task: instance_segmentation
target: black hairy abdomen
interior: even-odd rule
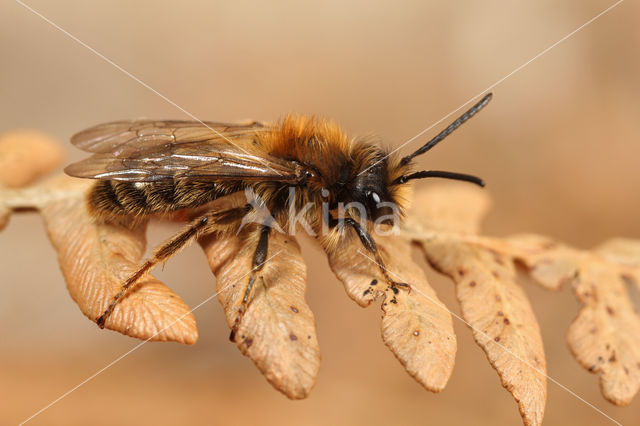
[[[99,216],[108,216],[119,215],[136,216],[160,213],[167,213],[189,208],[195,208],[238,190],[233,184],[221,185],[215,182],[203,182],[188,180],[166,180],[149,183],[123,182],[103,180],[97,181],[88,196],[89,207]]]

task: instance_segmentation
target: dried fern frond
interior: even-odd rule
[[[305,301],[306,277],[306,267],[298,245],[294,238],[275,232],[270,239],[266,261],[256,281],[253,297],[236,334],[236,340],[239,350],[251,359],[274,387],[293,399],[306,398],[315,383],[320,364],[320,353],[313,314]],[[201,243],[213,272],[217,279],[218,298],[224,309],[229,327],[233,325],[244,294],[243,279],[251,272],[254,246],[240,236],[221,238],[210,236],[203,239]]]
[[[571,284],[580,305],[578,316],[569,327],[568,342],[574,357],[588,371],[599,375],[603,397],[617,405],[627,405],[640,388],[640,318],[633,307],[624,282],[637,285],[640,274],[640,242],[626,239],[610,240],[590,251],[580,250],[539,235],[518,235],[500,239],[476,235],[484,211],[480,206],[488,204],[478,200],[483,197],[477,189],[452,185],[446,190],[435,189],[423,192],[414,204],[415,208],[404,229],[404,236],[421,245],[428,261],[438,270],[454,280],[464,319],[473,330],[475,338],[500,376],[504,385],[519,403],[521,413],[526,424],[538,424],[542,419],[546,394],[545,361],[538,326],[528,301],[516,281],[516,267],[521,265],[531,278],[545,288],[555,290],[565,283]],[[456,218],[445,221],[447,226],[440,226],[438,217]]]
[[[433,393],[443,391],[453,370],[457,345],[450,312],[438,299],[419,266],[412,261],[410,243],[397,237],[377,237],[376,243],[392,279],[409,284],[412,288],[409,292],[389,286],[372,256],[363,249],[359,240],[354,239],[337,254],[329,257],[330,266],[337,276],[342,281],[349,296],[363,307],[381,297],[383,301],[382,336],[384,341],[412,377]]]
[[[516,399],[525,424],[540,424],[543,418],[547,392],[545,357],[539,327],[527,298],[517,282],[515,265],[507,256],[476,243],[476,232],[489,203],[486,192],[475,188],[457,185],[445,185],[423,193],[415,201],[404,231],[408,237],[420,245],[428,261],[435,269],[451,278],[456,283],[456,294],[460,304],[463,319],[473,332],[474,338],[500,376],[503,385]],[[438,218],[448,218],[440,222]]]
[[[452,374],[457,346],[451,312],[437,297],[420,267],[412,259],[412,244],[418,246],[435,270],[453,279],[463,319],[507,389],[517,401],[525,425],[540,425],[543,419],[547,392],[546,362],[538,323],[518,280],[518,268],[543,287],[553,290],[570,283],[581,306],[577,317],[569,327],[568,342],[575,357],[588,371],[599,375],[603,396],[616,405],[628,404],[640,388],[640,320],[628,296],[626,285],[640,287],[640,241],[620,239],[610,240],[592,250],[580,250],[539,235],[518,235],[505,238],[482,237],[479,226],[491,203],[486,192],[463,184],[432,185],[415,196],[413,206],[399,236],[374,237],[391,278],[410,285],[410,291],[390,286],[375,261],[355,238],[329,257],[330,268],[343,283],[348,296],[362,307],[381,301],[383,340],[412,377],[429,391],[442,392]],[[146,224],[128,227],[95,223],[87,211],[83,198],[90,182],[59,176],[38,184],[32,182],[59,164],[59,153],[52,142],[27,134],[0,138],[0,172],[0,230],[6,225],[11,213],[35,209],[42,215],[71,295],[85,315],[94,321],[120,289],[120,282],[134,270],[146,249]],[[257,276],[255,290],[234,339],[240,351],[251,359],[271,384],[291,399],[306,398],[314,384],[319,370],[320,356],[314,317],[305,300],[306,266],[294,237],[273,233],[264,267]],[[194,316],[188,306],[162,283],[148,274],[115,309],[105,327],[139,339],[195,343],[198,335]],[[225,312],[228,325],[233,327],[244,293],[243,279],[252,271],[251,241],[241,235],[222,238],[211,234],[199,240],[217,280],[218,298]],[[24,155],[24,148],[40,143],[39,151],[47,158]],[[7,156],[19,156],[19,166],[5,161]]]
[[[640,319],[631,302],[625,283],[637,283],[640,261],[637,241],[618,239],[610,240],[590,251],[578,250],[540,236],[522,235],[494,242],[492,246],[502,249],[517,261],[525,265],[532,278],[545,287],[558,288],[564,283],[570,284],[580,305],[578,315],[569,328],[568,335],[569,346],[576,360],[589,371],[600,376],[600,384],[603,397],[617,405],[627,405],[640,388]]]

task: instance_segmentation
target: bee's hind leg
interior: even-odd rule
[[[146,273],[159,263],[165,262],[171,257],[191,242],[202,235],[216,230],[217,227],[222,226],[227,222],[232,222],[247,213],[249,207],[245,206],[217,212],[211,212],[193,221],[183,230],[155,249],[153,256],[142,264],[139,269],[129,276],[122,286],[119,292],[115,295],[106,309],[101,316],[96,319],[96,322],[100,328],[104,328],[106,320],[110,316],[117,305],[126,294],[128,289],[135,285]]]

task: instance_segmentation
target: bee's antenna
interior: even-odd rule
[[[401,164],[404,165],[408,164],[413,158],[426,152],[432,148],[478,112],[488,104],[492,97],[492,92],[483,97],[480,101],[473,106],[458,118],[445,129],[420,148],[411,154],[401,159]]]
[[[438,171],[434,171],[430,170],[428,171],[420,171],[409,175],[401,176],[393,181],[392,185],[398,184],[402,184],[410,180],[414,179],[429,178],[434,177],[450,179],[464,181],[472,183],[482,187],[485,185],[483,180],[475,176],[459,173],[454,172]]]

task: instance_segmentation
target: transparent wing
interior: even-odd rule
[[[66,173],[74,177],[127,181],[150,182],[165,179],[197,178],[207,180],[233,180],[237,179],[270,180],[294,182],[300,178],[301,168],[297,163],[270,156],[264,149],[256,136],[258,132],[270,131],[272,129],[257,122],[244,124],[204,123],[190,121],[144,121],[106,123],[90,128],[72,136],[72,144],[95,155],[73,164],[64,169]]]
[[[74,135],[71,139],[71,143],[80,149],[94,153],[111,153],[118,154],[121,150],[125,152],[129,149],[136,150],[138,146],[151,146],[155,144],[160,145],[167,142],[174,142],[178,143],[200,141],[222,138],[232,139],[234,135],[245,136],[251,131],[255,132],[269,130],[268,126],[259,122],[251,122],[240,124],[171,120],[139,120],[137,121],[120,121],[101,124],[82,131]]]

